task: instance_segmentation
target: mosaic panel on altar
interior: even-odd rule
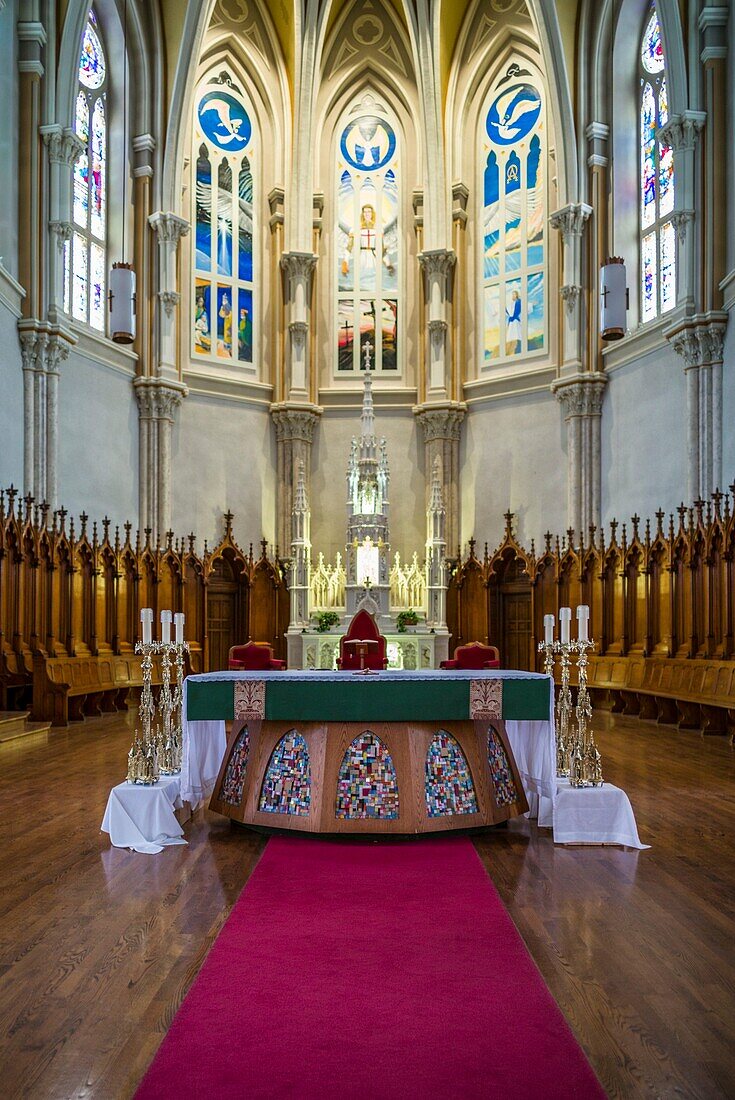
[[[473,814],[478,812],[477,801],[473,782],[467,761],[457,740],[445,730],[440,730],[430,743],[427,755],[425,769],[425,793],[428,817],[433,818],[446,815],[463,814]]]
[[[381,739],[367,730],[352,742],[345,754],[339,773],[337,789],[335,816],[339,819],[354,819],[365,818],[389,820],[397,820],[399,813],[399,803],[397,777],[391,756]]]
[[[228,762],[221,788],[220,799],[230,805],[236,806],[241,804],[250,746],[250,740],[248,726],[244,725],[238,736]]]
[[[506,752],[495,728],[492,725],[488,727],[487,740],[488,760],[491,778],[494,790],[496,803],[500,805],[509,805],[518,801],[518,794]]]
[[[305,739],[294,730],[290,730],[278,743],[273,751],[262,785],[259,807],[260,812],[301,816],[309,815],[311,799],[311,775],[309,751]]]

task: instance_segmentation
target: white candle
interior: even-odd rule
[[[544,622],[545,644],[549,645],[553,644],[554,636],[555,616],[552,614],[548,614],[544,616]]]
[[[569,644],[570,640],[571,607],[564,607],[559,610],[560,630],[560,639],[562,644]]]
[[[578,633],[578,639],[581,641],[588,641],[588,635],[589,609],[587,605],[580,605],[577,607]]]
[[[152,641],[152,634],[153,612],[152,608],[142,608],[140,614],[142,629],[142,640],[144,644],[150,644]]]
[[[181,645],[184,641],[184,625],[185,617],[183,613],[179,612],[179,613],[174,614],[173,618],[175,627],[175,641],[176,645]]]
[[[165,644],[170,644],[172,613],[170,610],[163,610],[160,615],[161,627],[161,641]]]

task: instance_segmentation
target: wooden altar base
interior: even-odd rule
[[[329,834],[402,835],[462,830],[497,824],[526,812],[528,806],[503,721],[381,722],[301,722],[284,720],[252,720],[228,722],[228,744],[209,808],[238,822],[263,828]],[[292,731],[302,737],[308,750],[310,769],[308,807],[303,798],[298,812],[274,812],[263,809],[264,787],[274,750],[284,736]],[[395,782],[374,798],[367,812],[357,797],[353,806],[344,806],[344,783],[340,788],[340,770],[355,739],[369,733],[381,740],[395,768]],[[459,793],[462,812],[440,812],[434,799],[434,815],[430,814],[427,796],[427,756],[430,744],[440,731],[446,731],[457,741],[467,763],[474,799]],[[511,782],[499,785],[491,771],[487,749],[488,725],[492,726],[504,751]],[[243,746],[238,737],[245,726],[250,741],[242,784],[232,783],[232,769]],[[515,800],[508,802],[509,788]]]

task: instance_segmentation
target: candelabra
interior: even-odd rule
[[[559,776],[568,776],[568,740],[569,722],[571,711],[571,696],[569,690],[569,671],[568,654],[565,662],[564,651],[565,647],[559,642],[546,640],[538,643],[538,651],[544,654],[544,674],[553,678],[556,655],[562,654],[562,682],[555,709],[556,719],[556,771]]]
[[[587,683],[588,652],[594,648],[594,642],[586,639],[580,639],[569,646],[570,650],[577,653],[578,691],[576,710],[577,723],[573,740],[569,752],[569,769],[570,785],[575,788],[590,787],[601,787],[603,783],[601,754],[597,748],[591,724],[592,708]]]
[[[157,742],[158,738],[152,727],[155,714],[155,706],[152,690],[152,678],[153,656],[157,646],[152,642],[138,642],[134,651],[142,656],[142,666],[143,684],[139,707],[140,729],[136,726],[133,741],[128,756],[128,769],[127,778],[129,782],[148,785],[156,783],[159,777]]]
[[[173,699],[173,709],[175,716],[175,720],[172,724],[174,742],[176,753],[174,770],[177,772],[181,770],[183,746],[183,688],[185,669],[185,658],[190,646],[185,642],[177,642],[174,647],[176,678],[176,684]]]
[[[181,742],[174,719],[174,713],[176,706],[176,689],[171,693],[171,654],[177,647],[168,642],[155,643],[157,651],[161,653],[161,689],[159,697],[159,707],[161,722],[157,730],[157,746],[160,774],[169,775],[179,772],[181,765]]]

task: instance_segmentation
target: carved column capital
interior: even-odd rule
[[[180,301],[180,294],[178,291],[166,290],[158,292],[158,297],[164,308],[166,316],[170,318],[173,314]]]
[[[50,163],[71,166],[85,149],[85,142],[70,128],[63,128],[58,123],[38,127],[47,150]]]
[[[72,226],[69,222],[53,220],[49,222],[49,228],[55,236],[58,250],[62,253],[66,243],[71,239],[72,231]]]
[[[277,442],[299,440],[311,445],[313,441],[314,430],[319,421],[322,410],[317,406],[296,406],[288,403],[272,404],[271,411]]]
[[[588,378],[579,378],[552,384],[552,390],[562,407],[566,422],[573,417],[601,417],[602,405],[607,379],[603,376],[595,375]]]
[[[177,245],[181,237],[188,235],[190,228],[190,223],[184,218],[171,212],[157,211],[150,215],[148,220],[158,237],[159,243]]]
[[[574,311],[582,291],[581,286],[574,284],[560,286],[560,295],[566,306],[567,313],[572,314]]]
[[[584,231],[584,227],[592,212],[592,207],[585,203],[571,203],[551,214],[549,218],[549,225],[561,233],[564,244],[572,237],[580,237]]]
[[[457,403],[438,406],[416,406],[412,411],[424,434],[424,442],[429,443],[439,440],[459,441],[461,433],[461,426],[466,414],[466,405]]]
[[[188,393],[188,388],[183,384],[161,379],[141,376],[133,380],[134,391],[138,402],[140,419],[148,419],[174,421],[176,410]]]
[[[724,340],[729,315],[724,311],[711,311],[706,313],[692,315],[682,322],[678,322],[664,331],[664,336],[684,361],[685,371],[723,361]]]
[[[687,227],[689,222],[693,221],[695,214],[694,210],[686,209],[674,211],[671,217],[671,220],[677,232],[679,240],[683,243],[686,239]]]
[[[421,251],[418,255],[418,261],[427,277],[438,276],[446,279],[452,274],[456,261],[456,253],[451,249],[433,249]]]
[[[665,125],[658,130],[656,137],[659,142],[670,145],[675,153],[695,149],[697,139],[706,122],[706,112],[688,110],[680,114],[672,115]]]
[[[293,251],[283,253],[281,257],[281,266],[291,280],[297,279],[306,280],[310,278],[313,271],[316,266],[318,259],[318,255],[308,252]]]

